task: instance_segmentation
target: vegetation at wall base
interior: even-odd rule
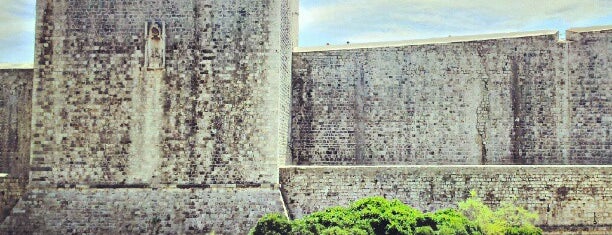
[[[260,219],[249,234],[258,235],[291,234],[304,235],[326,234],[330,235],[391,234],[420,235],[509,235],[537,235],[542,234],[542,230],[533,225],[537,218],[537,214],[532,213],[509,202],[503,202],[497,210],[490,209],[473,191],[471,197],[459,203],[458,209],[444,209],[431,213],[424,213],[403,203],[396,199],[388,200],[382,197],[370,197],[359,200],[346,207],[332,207],[323,211],[315,212],[300,219],[290,220],[285,216],[277,213],[269,214]]]

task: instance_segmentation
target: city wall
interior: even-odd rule
[[[502,201],[507,201],[539,213],[539,220],[537,224],[549,232],[559,232],[605,234],[609,232],[612,225],[612,192],[609,186],[612,184],[611,167],[606,166],[435,166],[298,166],[281,168],[281,191],[286,201],[289,214],[296,219],[312,212],[335,206],[346,206],[351,202],[364,197],[381,196],[391,199],[398,199],[407,204],[425,211],[432,211],[442,208],[456,207],[458,202],[466,199],[473,189],[488,204],[494,208]]]
[[[610,48],[611,27],[568,30],[567,41],[559,41],[555,31],[547,31],[467,37],[334,47],[304,48],[293,53],[293,91],[292,150],[293,162],[298,165],[477,164],[495,165],[500,164],[612,164],[612,141],[609,134],[612,124],[611,115]]]
[[[180,1],[102,1],[42,0],[37,3],[36,56],[34,69],[0,69],[0,168],[7,173],[0,180],[2,222],[0,232],[53,234],[74,233],[201,233],[244,234],[266,212],[285,212],[293,217],[363,197],[378,195],[401,200],[426,211],[454,205],[475,189],[491,206],[509,198],[540,214],[539,224],[551,231],[591,231],[604,234],[611,229],[610,177],[611,149],[610,27],[569,30],[566,41],[559,41],[556,32],[548,31],[377,44],[299,48],[292,53],[296,40],[297,1],[284,0]]]

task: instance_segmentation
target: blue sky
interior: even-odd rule
[[[554,29],[562,32],[569,28],[612,24],[612,0],[300,0],[300,46],[313,46],[329,44],[343,44],[349,41],[353,43],[402,40],[478,34]],[[35,11],[35,0],[0,0],[0,63],[33,63],[33,54]]]
[[[300,12],[300,46],[311,46],[329,44],[342,44],[348,41],[358,43],[366,42],[389,41],[467,35],[552,29],[564,34],[564,30],[570,28],[612,24],[612,0],[302,0]]]
[[[35,0],[0,0],[0,63],[33,63],[34,47],[35,4]]]

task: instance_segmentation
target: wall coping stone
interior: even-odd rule
[[[335,168],[339,169],[346,168],[492,168],[514,168],[518,169],[531,168],[608,168],[612,169],[612,165],[355,165],[333,166],[328,166],[320,165],[322,166],[312,165],[307,166],[305,165],[300,165],[298,166],[282,166],[278,168],[282,169],[317,168]]]
[[[32,64],[27,64],[29,63],[23,64],[5,63],[0,63],[0,70],[5,70],[22,69],[34,69],[34,65]]]
[[[313,46],[315,47],[299,47],[294,49],[294,53],[306,52],[329,51],[339,50],[362,49],[374,48],[395,47],[434,44],[441,44],[465,42],[491,40],[529,37],[540,36],[555,36],[555,40],[558,40],[558,31],[554,30],[541,30],[537,31],[517,32],[506,33],[484,34],[460,36],[454,36],[435,38],[410,40],[394,41],[382,42],[360,43],[341,45]]]
[[[341,45],[313,46],[314,47],[298,47],[294,49],[294,53],[343,50],[376,48],[395,47],[434,44],[442,44],[488,40],[518,38],[540,36],[554,36],[555,40],[559,41],[558,35],[559,31],[555,30],[539,30],[537,31],[516,32],[485,34],[473,35],[457,36],[423,39],[407,40],[382,42],[360,43]],[[577,33],[603,31],[608,30],[612,30],[612,25],[602,25],[604,26],[581,27],[571,28],[565,31],[568,32],[572,32]]]

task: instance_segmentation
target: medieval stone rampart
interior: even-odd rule
[[[474,189],[493,207],[508,198],[541,214],[539,224],[551,232],[604,234],[610,232],[612,143],[609,132],[611,126],[610,41],[612,26],[569,30],[566,41],[559,41],[555,31],[443,38],[439,39],[297,49],[297,0],[102,1],[40,0],[37,4],[36,54],[34,68],[0,68],[0,234],[142,233],[189,234],[210,233],[245,234],[264,213],[279,212],[295,217],[362,197],[379,195],[400,200],[427,211],[454,205]]]
[[[577,29],[567,31],[567,41],[558,41],[556,32],[548,31],[413,41],[384,44],[370,44],[339,47],[306,48],[294,52],[293,79],[293,109],[292,136],[293,162],[298,165],[458,164],[546,164],[612,164],[612,140],[609,134],[611,127],[610,37],[612,30],[608,27],[585,30]]]
[[[612,225],[612,217],[610,213],[612,206],[610,185],[612,184],[611,167],[604,166],[435,166],[298,166],[281,168],[282,193],[288,200],[288,210],[291,215],[298,218],[306,214],[333,206],[346,205],[360,198],[371,196],[382,196],[388,198],[396,198],[421,210],[432,211],[443,208],[452,208],[470,195],[470,191],[475,190],[485,203],[495,207],[502,201],[511,202],[538,213],[540,218],[537,224],[550,231],[583,232],[591,231],[595,234],[605,234]]]

